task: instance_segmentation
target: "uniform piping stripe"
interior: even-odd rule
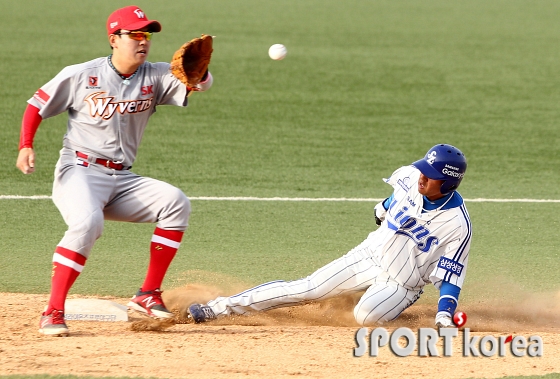
[[[395,253],[395,256],[391,262],[388,266],[387,269],[388,270],[397,259],[407,245],[405,240],[404,242],[403,240],[403,244],[399,250],[398,253]],[[394,243],[396,243],[397,240],[395,239],[393,243],[391,244],[390,248],[387,249],[387,251],[391,251]],[[410,238],[408,235],[403,233],[406,236]],[[399,232],[398,234],[400,234]],[[402,271],[402,268],[401,269]],[[400,274],[400,271],[399,272]]]
[[[264,302],[274,300],[285,297],[289,297],[301,295],[305,293],[314,291],[339,274],[343,271],[352,266],[348,266],[337,272],[333,275],[326,279],[322,282],[312,288],[309,288],[304,291],[288,295],[284,294],[276,297],[270,298],[261,301],[249,303],[245,306],[250,306]],[[317,300],[323,298],[329,294],[337,288],[337,287],[351,279],[357,275],[367,270],[356,273],[352,276],[348,278],[344,281],[339,283],[335,286],[328,292],[320,296],[313,299],[305,299],[308,300]],[[282,281],[275,281],[260,285],[237,295],[231,297],[236,297],[248,292],[250,292],[257,288],[263,287],[263,286],[276,283],[289,283]],[[274,309],[290,305],[287,304],[292,304],[299,303],[301,300],[296,300],[298,301],[289,302],[279,305],[271,306],[262,310]],[[351,265],[360,263],[356,262]],[[348,290],[349,292],[353,290]]]
[[[247,290],[235,295],[231,296],[231,298],[239,297],[240,296],[248,292],[255,290],[264,286],[267,286],[271,284],[278,283],[282,283],[287,281],[280,280],[276,280],[278,281],[273,281],[265,283],[262,284]]]
[[[396,308],[400,306],[407,297],[407,295],[409,291],[410,290],[406,289],[407,292],[405,294],[402,300],[391,309],[385,313],[382,317],[383,317],[391,312]],[[391,321],[395,319],[408,307],[403,307],[405,308],[394,317],[390,320],[387,321]]]
[[[429,264],[425,271],[426,272],[430,272],[430,274],[433,270],[433,268],[429,268],[436,263],[436,266],[439,261],[439,259],[438,259],[434,261]],[[419,266],[419,268],[425,266],[423,265],[421,266]]]
[[[468,218],[464,209],[464,205],[461,205],[460,209],[462,212],[467,222],[467,235],[463,242],[462,242],[460,247],[459,247],[452,260],[458,262],[467,245],[470,240],[472,232],[472,226],[470,222],[470,219]],[[446,281],[450,281],[453,274],[452,272],[447,272],[444,276],[444,280]]]
[[[172,240],[164,237],[159,236],[154,234],[151,240],[153,243],[157,243],[161,244],[177,249],[179,248],[181,243]]]
[[[440,258],[438,258],[434,261],[430,262],[427,261],[423,264],[419,266],[418,267],[418,268],[422,268],[423,267],[428,263],[428,267],[434,264],[437,264],[437,261],[438,263]],[[426,271],[428,271],[427,269]]]
[[[447,224],[443,224],[436,229],[431,231],[433,233],[431,234],[436,234],[437,231],[441,228],[445,226]],[[452,219],[453,221],[454,219],[459,216],[455,216],[453,217],[447,221],[447,223],[451,223]],[[450,234],[454,232],[455,230],[459,228],[458,226],[457,228],[456,228],[448,233],[445,234]]]
[[[404,268],[408,266],[409,262],[409,260],[405,260],[407,261],[404,261],[402,266],[398,272],[393,276],[398,277]],[[414,270],[411,270],[411,276],[413,272],[414,274]],[[403,283],[406,283],[410,277],[409,275],[409,278]]]
[[[65,257],[58,253],[54,253],[53,258],[53,263],[59,263],[63,265],[71,268],[80,273],[81,273],[85,265],[81,265],[72,260]]]
[[[454,261],[458,261],[458,260],[464,251],[470,240],[472,233],[472,226],[469,218],[465,210],[465,206],[463,204],[460,208],[463,214],[465,219],[467,222],[467,236],[463,242],[461,246],[456,253],[453,258]]]
[[[453,261],[458,262],[458,261],[466,248],[466,247],[470,241],[470,240],[472,233],[472,226],[469,218],[465,210],[465,206],[464,204],[460,206],[460,209],[466,221],[467,227],[467,235],[465,239],[453,257]],[[447,272],[444,276],[444,281],[449,281],[453,273],[449,272]]]
[[[405,287],[415,272],[415,270],[410,270],[410,274],[408,278],[403,282],[403,287]],[[416,286],[411,287],[413,288]],[[407,290],[408,292],[408,289]]]
[[[277,299],[281,298],[301,295],[310,292],[314,291],[318,288],[325,284],[326,282],[345,270],[341,270],[334,275],[312,288],[308,288],[307,290],[300,292],[292,294],[286,295],[282,295],[272,298],[268,298],[262,301],[252,303],[248,306],[263,302]],[[357,275],[363,272],[368,270],[366,270],[356,273],[350,277],[343,281],[339,283],[329,291],[325,293],[318,297],[311,299],[306,299],[306,301],[313,300],[318,300],[323,298],[328,295],[342,284],[353,278]],[[271,307],[265,309],[272,309],[282,307],[286,305],[278,305]],[[301,301],[297,300],[294,302],[287,302],[286,304],[298,303]],[[348,290],[349,293],[353,290]],[[344,292],[343,290],[340,294]]]
[[[366,316],[364,320],[365,321],[374,310],[394,296],[397,292],[398,291],[398,287],[395,287],[395,289],[393,293],[375,306]],[[371,297],[382,291],[386,289],[388,289],[388,287],[384,287],[379,291],[369,296],[365,299],[363,300],[366,300]],[[380,319],[377,319],[376,322]],[[394,308],[395,307],[391,308],[394,309]]]

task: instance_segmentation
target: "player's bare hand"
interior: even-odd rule
[[[35,156],[33,148],[22,148],[19,152],[16,164],[17,168],[25,174],[29,174],[35,171],[34,165],[35,167]]]

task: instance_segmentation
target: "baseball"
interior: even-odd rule
[[[454,314],[453,319],[454,322],[456,326],[460,328],[461,327],[465,325],[467,321],[467,317],[466,313],[462,312],[458,312]]]
[[[282,44],[273,44],[269,49],[268,53],[271,59],[276,60],[280,60],[284,59],[287,53],[287,51],[286,47]]]

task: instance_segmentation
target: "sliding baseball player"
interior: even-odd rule
[[[319,269],[307,277],[293,281],[275,281],[266,283],[229,297],[219,297],[205,304],[192,304],[189,308],[190,316],[198,323],[233,314],[239,315],[322,300],[346,293],[357,291],[365,291],[353,311],[356,321],[361,325],[370,325],[394,320],[420,297],[426,284],[431,283],[441,292],[434,323],[440,327],[453,327],[452,318],[458,303],[459,294],[465,278],[472,234],[471,221],[462,197],[457,191],[466,171],[467,162],[463,153],[455,147],[447,144],[438,144],[430,149],[423,158],[407,166],[397,169],[386,182],[394,188],[391,196],[375,206],[375,219],[380,227],[345,255]]]

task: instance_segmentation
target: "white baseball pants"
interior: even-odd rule
[[[181,190],[165,182],[137,175],[127,170],[118,171],[95,164],[90,164],[86,167],[78,165],[75,152],[64,148],[55,170],[53,189],[53,201],[59,210],[68,228],[58,246],[80,253],[87,258],[96,240],[101,236],[105,220],[124,221],[140,223],[155,223],[162,229],[184,231],[187,227],[191,208],[189,200]]]
[[[307,277],[293,281],[276,281],[262,284],[251,289],[229,297],[220,297],[207,303],[216,315],[244,314],[253,311],[264,311],[276,308],[292,306],[308,301],[322,300],[346,293],[366,290],[354,309],[354,316],[359,325],[369,325],[386,322],[396,318],[419,298],[423,290],[410,290],[403,287],[395,281],[385,272],[371,255],[370,241],[368,239],[345,255],[319,269]]]

